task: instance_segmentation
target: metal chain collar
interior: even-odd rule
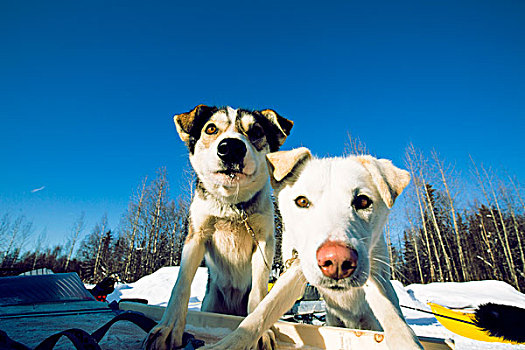
[[[255,234],[255,232],[249,224],[248,221],[248,215],[247,215],[245,210],[240,208],[241,218],[246,229],[250,234],[253,240],[260,252],[262,256],[265,265],[268,270],[271,271],[271,268],[268,263],[266,259],[265,255],[260,246]]]
[[[298,253],[294,248],[292,251],[292,257],[285,262],[284,264],[282,273],[283,273],[291,267],[294,262],[298,259]]]

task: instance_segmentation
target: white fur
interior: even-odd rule
[[[395,198],[409,182],[408,173],[393,166],[389,161],[366,157],[313,159],[308,150],[302,149],[303,156],[298,157],[296,151],[293,158],[285,152],[268,156],[278,178],[274,185],[283,222],[283,260],[291,256],[292,248],[298,252],[299,259],[277,281],[273,289],[254,311],[242,322],[237,330],[217,344],[211,349],[248,349],[254,346],[253,340],[288,310],[302,293],[306,281],[317,287],[324,298],[327,306],[327,325],[384,331],[386,341],[390,349],[422,349],[421,344],[402,316],[396,295],[390,282],[390,268],[386,245],[382,232],[389,210]],[[316,253],[319,247],[328,240],[341,242],[355,249],[359,256],[355,272],[350,277],[336,281],[325,276],[317,264]],[[357,210],[353,205],[353,199],[358,195],[367,195],[372,201],[372,205],[366,209]],[[300,196],[306,196],[310,202],[309,208],[298,207],[294,200]]]

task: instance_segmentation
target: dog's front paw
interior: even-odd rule
[[[265,331],[258,341],[254,341],[254,335],[245,329],[239,328],[224,338],[220,341],[212,345],[205,346],[204,350],[253,350],[258,349],[271,350],[276,349],[275,333],[271,330]]]
[[[265,331],[258,341],[254,341],[253,333],[241,328],[239,328],[232,333],[215,344],[204,347],[205,350],[254,350],[258,349],[265,350],[271,350],[276,349],[276,342],[275,333],[271,330]]]
[[[160,323],[152,329],[147,336],[143,342],[142,349],[147,350],[170,350],[176,347],[182,346],[182,336],[183,330],[181,327],[165,325],[165,324]]]
[[[261,337],[258,342],[258,349],[265,350],[272,350],[277,348],[276,343],[276,337],[274,332],[272,329],[268,329],[270,330],[265,331]]]
[[[227,349],[236,350],[250,350],[254,348],[254,342],[250,340],[250,338],[246,336],[245,332],[237,330],[224,338],[215,344],[207,345],[202,349],[207,350],[229,350]]]

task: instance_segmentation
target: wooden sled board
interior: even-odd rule
[[[289,322],[279,321],[273,324],[277,331],[276,336],[280,348],[287,349],[296,349],[300,346],[307,346],[322,349],[355,349],[388,350],[387,346],[382,332],[346,329],[337,327],[319,326]],[[242,321],[244,317],[188,310],[187,324],[195,328],[213,329],[218,328],[233,331]],[[153,319],[160,320],[166,307],[140,304],[131,302],[121,302],[119,305],[121,310],[128,310],[140,312]],[[425,350],[447,350],[454,349],[454,341],[437,338],[419,337]],[[195,334],[198,339],[200,334]]]
[[[335,327],[319,326],[279,321],[273,325],[277,330],[276,336],[281,349],[296,349],[300,346],[307,346],[322,349],[359,349],[386,350],[387,348],[383,333],[370,331],[346,329]],[[225,329],[232,332],[243,321],[243,317],[188,310],[187,322],[192,328],[211,329]],[[129,310],[141,312],[156,320],[160,320],[164,312],[165,307],[126,302],[120,302],[120,310]],[[438,338],[420,337],[419,338],[425,350],[447,350],[454,349],[453,341]],[[203,335],[198,333],[197,338]]]

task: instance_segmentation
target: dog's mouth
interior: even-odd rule
[[[363,271],[356,271],[352,276],[342,279],[337,280],[326,278],[323,279],[320,284],[320,287],[328,289],[335,291],[345,291],[354,288],[358,287],[362,287],[368,278],[368,274]]]
[[[238,171],[231,169],[227,169],[225,170],[221,170],[217,171],[214,173],[222,182],[229,183],[235,183],[240,181],[246,178],[247,175],[240,171]]]
[[[326,286],[326,288],[336,291],[343,291],[348,289],[349,287],[342,286],[336,285],[328,285],[330,286]]]
[[[338,281],[333,280],[327,281],[322,281],[325,283],[321,283],[321,287],[336,291],[343,291],[348,289],[352,287],[352,283],[350,282],[350,278],[343,280],[336,280]]]
[[[321,284],[322,287],[334,291],[345,291],[359,286],[359,284],[354,281],[349,281],[342,280],[335,282],[336,281]]]

